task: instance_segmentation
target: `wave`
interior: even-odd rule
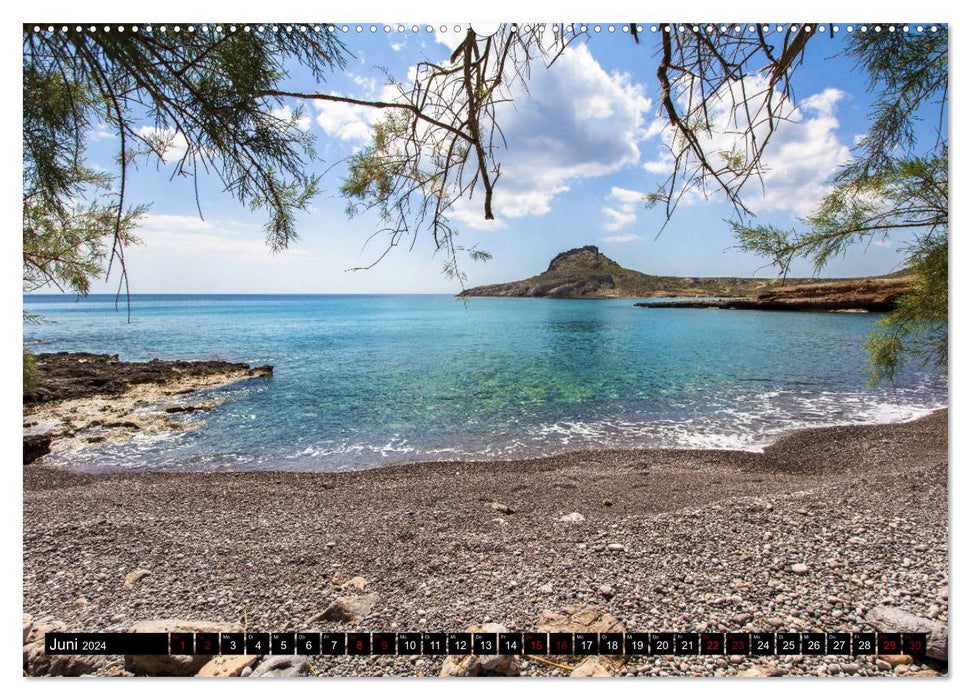
[[[305,442],[296,448],[286,435],[278,435],[275,445],[207,451],[208,440],[192,443],[190,437],[164,433],[140,435],[129,443],[100,447],[52,459],[57,464],[90,471],[239,471],[262,470],[307,471],[347,471],[426,461],[520,459],[550,456],[570,451],[589,449],[685,449],[760,452],[786,434],[807,428],[909,422],[947,406],[947,391],[938,385],[882,393],[766,389],[752,393],[726,390],[705,395],[705,400],[666,401],[663,408],[637,410],[617,415],[528,422],[514,421],[500,430],[452,431],[422,435],[385,434]]]

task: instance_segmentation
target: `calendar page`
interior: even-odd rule
[[[148,22],[52,21],[40,8],[23,26],[23,426],[23,672],[25,676],[172,677],[934,677],[948,674],[949,567],[948,472],[949,31],[947,23],[581,22],[432,22],[419,7],[399,7],[404,22],[273,22],[287,14],[266,6],[264,22]],[[626,19],[668,19],[643,6]]]

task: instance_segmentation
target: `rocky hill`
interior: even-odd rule
[[[562,252],[553,259],[545,272],[525,280],[477,287],[466,290],[462,296],[540,297],[571,298],[619,298],[682,297],[750,297],[784,288],[777,278],[687,277],[660,276],[650,275],[626,268],[601,253],[596,246],[590,245]],[[786,286],[825,282],[821,280],[789,278]]]

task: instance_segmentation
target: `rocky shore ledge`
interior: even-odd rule
[[[143,432],[192,429],[194,423],[173,420],[173,415],[211,410],[216,404],[216,400],[192,401],[195,392],[227,385],[247,378],[272,376],[273,367],[268,365],[254,368],[247,364],[213,360],[188,361],[155,359],[148,362],[121,362],[117,355],[60,352],[35,355],[37,375],[34,388],[24,394],[24,464],[32,463],[53,449],[67,451],[83,449],[86,445],[127,438]]]
[[[827,428],[798,432],[757,453],[718,451],[587,451],[528,461],[419,464],[352,473],[85,474],[35,465],[24,467],[24,669],[30,675],[478,675],[925,676],[946,673],[948,605],[948,412],[942,411],[906,424]],[[257,630],[455,631],[478,625],[493,630],[853,631],[920,625],[933,631],[935,659],[794,656],[760,657],[499,658],[495,657],[159,657],[154,665],[143,657],[45,657],[40,647],[45,629],[120,631],[135,629],[242,629]]]
[[[781,287],[752,296],[717,299],[646,302],[637,302],[635,306],[647,308],[685,308],[784,311],[864,312],[889,312],[895,308],[898,297],[912,288],[913,278],[908,276],[898,277],[825,282]]]

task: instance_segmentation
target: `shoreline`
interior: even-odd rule
[[[919,410],[918,414],[902,420],[886,422],[850,423],[835,423],[809,427],[801,427],[772,434],[770,441],[750,449],[743,447],[700,447],[696,446],[674,447],[617,447],[568,449],[564,451],[546,455],[502,458],[484,457],[480,459],[461,457],[454,459],[428,460],[411,460],[332,472],[326,471],[276,470],[269,473],[320,474],[347,474],[379,470],[417,467],[424,468],[442,465],[466,464],[491,467],[510,462],[521,464],[532,462],[556,461],[566,459],[581,459],[586,456],[593,456],[628,453],[642,455],[670,452],[702,456],[708,453],[762,455],[782,441],[806,434],[817,434],[824,438],[828,432],[841,429],[860,429],[877,428],[911,424],[942,413],[947,421],[949,405]],[[238,470],[247,473],[264,471],[265,470]],[[171,472],[176,473],[209,473],[208,472]]]
[[[873,629],[870,611],[885,605],[946,625],[948,617],[948,411],[944,410],[908,423],[809,429],[782,438],[761,453],[703,450],[593,450],[531,460],[415,463],[359,472],[323,473],[282,472],[89,474],[34,465],[24,468],[24,612],[42,625],[58,621],[67,629],[125,631],[138,620],[171,618],[241,624],[266,632],[290,628],[329,631],[460,631],[473,624],[498,623],[511,630],[529,631],[551,616],[580,605],[610,616],[629,630],[788,631]],[[887,667],[874,659],[808,657],[722,658],[643,657],[611,673],[641,675],[926,675],[940,672],[917,663]],[[317,675],[439,675],[443,657],[314,657],[308,661]],[[360,614],[344,622],[313,620],[340,597],[360,602]],[[523,675],[550,675],[557,670],[523,658]],[[97,675],[125,674],[123,659],[108,659]],[[128,587],[124,581],[138,571],[141,578]]]
[[[886,422],[841,422],[782,430],[767,435],[768,441],[747,447],[690,446],[652,447],[631,447],[625,446],[598,448],[583,447],[571,448],[545,455],[502,457],[457,457],[453,459],[406,459],[395,462],[377,462],[371,465],[334,470],[244,468],[223,470],[205,469],[160,471],[149,468],[134,470],[120,469],[105,471],[72,468],[69,464],[47,465],[42,463],[42,467],[83,474],[98,475],[153,474],[183,475],[188,474],[262,473],[275,474],[351,474],[412,467],[465,464],[490,467],[509,462],[520,464],[528,462],[572,458],[581,458],[586,454],[678,452],[693,453],[737,453],[751,455],[761,455],[781,441],[803,433],[837,429],[858,428],[863,429],[882,426],[907,425],[941,413],[948,414],[949,405],[915,410],[914,415],[901,420]],[[202,391],[223,386],[229,386],[248,377],[228,377],[225,383],[219,383],[197,390]],[[177,432],[195,428],[199,423],[166,425]],[[207,410],[189,401],[188,408],[192,410]],[[131,439],[132,435],[125,434],[114,439]],[[61,453],[61,458],[66,458],[67,454]]]

